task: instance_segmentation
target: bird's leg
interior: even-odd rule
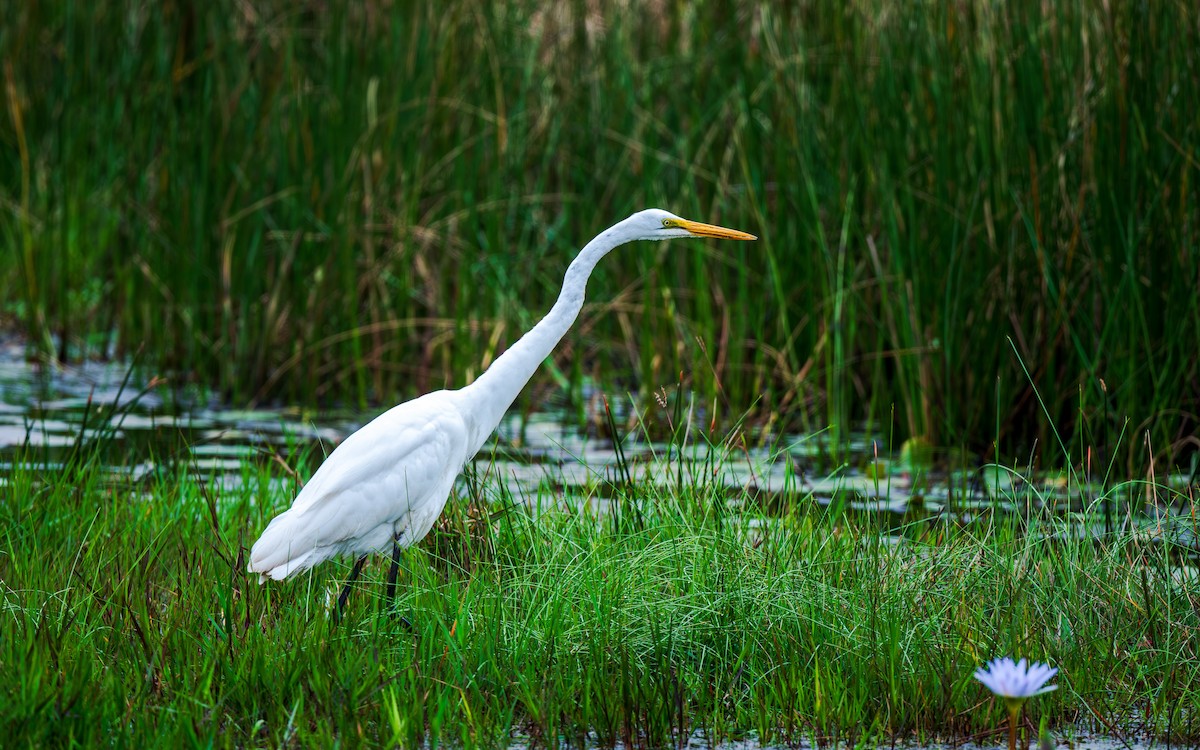
[[[397,616],[394,604],[397,580],[402,549],[397,540],[394,540],[391,564],[389,570],[387,585],[387,598],[388,608],[393,616]],[[401,623],[406,629],[412,630],[412,626],[408,619],[402,616],[398,616]]]
[[[390,567],[387,582],[387,597],[389,609],[394,603],[401,551],[400,545],[394,540]]]
[[[336,617],[340,620],[344,610],[352,585],[359,576],[368,556],[364,555],[356,560],[349,577],[337,600]]]

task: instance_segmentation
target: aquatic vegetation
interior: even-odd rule
[[[1199,12],[1194,2],[957,3],[545,2],[330,3],[287,0],[116,3],[11,3],[0,32],[0,143],[0,323],[23,328],[36,358],[128,357],[177,385],[201,384],[249,411],[160,417],[130,410],[124,379],[82,385],[37,420],[0,408],[0,735],[11,746],[274,747],[501,745],[665,747],[700,732],[711,742],[750,737],[764,745],[974,738],[998,727],[1005,711],[966,676],[991,653],[1045,653],[1071,684],[1021,709],[1053,728],[1091,722],[1108,732],[1200,744],[1200,596],[1195,512],[1200,320]],[[381,595],[384,570],[365,569],[361,605],[335,628],[320,593],[335,593],[346,572],[330,565],[265,591],[244,573],[251,541],[344,431],[284,403],[369,409],[475,379],[554,299],[563,265],[604,219],[666,200],[671,210],[761,232],[756,247],[643,247],[596,272],[591,306],[518,407],[562,402],[587,430],[534,474],[548,439],[522,421],[505,439],[544,443],[515,457],[506,443],[454,490],[446,516],[405,562],[399,605],[413,631],[390,620]],[[602,463],[563,462],[597,435],[617,438]],[[633,391],[633,404],[663,404],[659,419],[603,396]],[[783,445],[820,431],[819,458]],[[632,423],[646,432],[637,447],[618,438]],[[878,445],[851,446],[861,425]],[[757,444],[742,427],[765,425]]]
[[[978,656],[1014,643],[1054,656],[1073,686],[1036,706],[1039,720],[1055,728],[1095,719],[1107,730],[1198,742],[1200,617],[1192,568],[1136,534],[1119,530],[1101,541],[1072,536],[1068,520],[976,512],[976,522],[912,521],[889,536],[842,504],[825,506],[802,490],[787,498],[783,516],[761,514],[753,498],[710,483],[645,483],[639,465],[627,467],[631,481],[613,484],[603,514],[592,510],[597,488],[572,491],[513,486],[484,466],[454,495],[440,524],[404,561],[398,608],[413,623],[411,633],[390,617],[382,588],[387,566],[367,566],[347,618],[336,627],[321,594],[335,596],[347,571],[332,564],[266,590],[244,571],[253,534],[295,494],[291,465],[305,478],[319,461],[307,449],[275,461],[241,461],[237,481],[166,464],[124,480],[88,461],[49,466],[17,461],[0,489],[0,638],[0,725],[13,745],[98,744],[121,738],[128,746],[327,746],[350,738],[376,745],[497,747],[518,735],[538,745],[667,746],[698,731],[714,741],[751,736],[769,745],[828,740],[867,744],[918,737],[964,738],[991,730],[997,717],[971,686],[947,676],[969,674]]]
[[[785,7],[753,2],[632,3],[318,2],[216,0],[186,6],[144,2],[14,3],[0,38],[6,92],[0,139],[14,156],[0,161],[0,274],[0,316],[20,322],[42,354],[142,352],[153,371],[214,385],[234,403],[392,404],[429,389],[466,384],[553,300],[563,265],[608,218],[647,204],[763,230],[756,247],[640,248],[597,272],[591,290],[605,310],[590,309],[522,404],[539,404],[552,392],[587,417],[596,385],[635,390],[643,404],[680,377],[718,424],[731,425],[753,404],[751,419],[809,432],[870,422],[900,440],[919,435],[937,448],[1008,449],[986,459],[1022,465],[1036,446],[1047,465],[1064,464],[1051,424],[1075,455],[1091,446],[1097,469],[1129,478],[1147,461],[1141,438],[1147,431],[1160,459],[1188,450],[1197,431],[1200,319],[1198,230],[1200,29],[1195,2],[1062,2],[1049,15],[1042,0],[939,4],[823,0]]]

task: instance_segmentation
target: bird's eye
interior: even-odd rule
[[[662,224],[664,228],[668,228],[672,225],[670,219],[662,219]]]

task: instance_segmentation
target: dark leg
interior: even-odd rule
[[[394,606],[397,580],[400,560],[402,550],[398,542],[394,542],[391,565],[390,565],[387,584],[387,605],[393,616],[397,616]],[[404,616],[399,616],[400,623],[407,629],[411,630],[411,623]]]
[[[368,556],[364,555],[356,560],[349,577],[337,600],[336,619],[340,620],[344,610],[352,585],[359,576]]]
[[[408,618],[396,615],[396,577],[400,572],[400,544],[395,541],[391,543],[391,568],[388,569],[388,608],[391,612],[391,617],[400,617],[400,624],[404,626],[407,630],[413,630],[413,624],[408,622]]]
[[[388,606],[390,607],[394,604],[399,565],[401,554],[401,549],[398,543],[394,541],[392,556],[387,582],[387,596]]]

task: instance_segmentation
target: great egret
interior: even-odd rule
[[[273,519],[252,548],[249,570],[260,574],[260,584],[269,577],[279,581],[337,555],[357,556],[348,582],[338,598],[338,613],[343,609],[351,587],[370,553],[393,547],[386,595],[393,600],[401,549],[422,540],[442,512],[457,474],[484,444],[522,388],[574,322],[582,306],[587,282],[597,262],[617,246],[633,241],[692,237],[755,240],[751,234],[687,220],[657,208],[637,212],[601,233],[586,245],[569,266],[558,298],[549,313],[501,356],[473,383],[460,389],[435,391],[393,407],[348,437],[332,452],[295,499],[291,507]]]

